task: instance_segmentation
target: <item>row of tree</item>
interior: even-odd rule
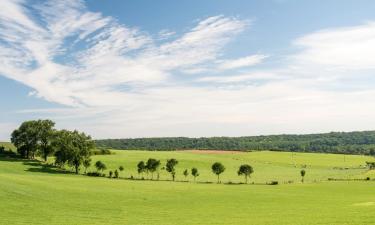
[[[137,171],[139,175],[143,177],[144,173],[148,175],[151,174],[151,180],[155,179],[154,178],[154,173],[157,172],[157,180],[159,180],[159,169],[161,165],[160,161],[153,158],[149,158],[146,162],[140,161],[137,165]],[[254,170],[252,166],[248,164],[244,164],[239,167],[237,174],[240,176],[244,176],[245,180],[245,183],[248,183],[248,179],[249,179]],[[179,161],[173,158],[167,160],[165,167],[162,167],[161,170],[165,170],[170,173],[173,181],[175,181],[176,172],[175,167]],[[217,176],[217,183],[220,183],[220,176],[226,169],[224,165],[219,162],[214,162],[211,167],[212,172]],[[98,172],[102,172],[107,169],[106,165],[102,161],[98,161],[94,164]],[[191,170],[191,174],[193,177],[195,182],[197,177],[200,175],[197,168],[193,167]],[[114,172],[109,170],[109,177],[112,178],[112,177],[117,178],[119,177],[119,173],[117,169]],[[300,172],[301,177],[301,181],[303,184],[306,172],[303,168]],[[186,180],[189,175],[189,170],[185,169],[183,172]],[[119,165],[119,171],[123,171],[124,167]]]
[[[317,152],[338,153],[375,155],[375,131],[365,131],[363,132],[335,132],[323,134],[295,135],[275,135],[263,136],[241,137],[222,137],[200,138],[173,137],[167,138],[146,138],[124,139],[118,139],[96,140],[97,146],[117,149],[132,150],[136,149],[151,150],[181,150],[185,149],[220,150],[265,150],[284,151],[307,152]]]
[[[11,135],[11,141],[16,147],[19,154],[23,157],[29,159],[34,159],[36,155],[42,157],[46,162],[49,156],[55,156],[55,164],[63,168],[67,164],[70,166],[75,168],[75,172],[78,174],[79,170],[82,165],[89,164],[91,160],[90,158],[92,151],[95,147],[95,143],[90,136],[78,131],[58,130],[54,128],[55,124],[52,120],[34,120],[23,122],[18,129],[14,130]]]

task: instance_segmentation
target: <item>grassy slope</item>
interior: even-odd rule
[[[14,145],[9,142],[0,142],[0,146],[3,146],[7,149],[15,150],[15,149]]]
[[[265,185],[223,185],[157,181],[134,181],[94,178],[77,175],[54,173],[53,169],[43,168],[36,163],[28,161],[8,161],[0,158],[0,213],[1,211],[0,224],[136,224],[188,225],[193,224],[220,224],[224,225],[235,224],[294,224],[313,225],[317,224],[342,225],[375,224],[373,214],[375,207],[374,182],[328,182],[271,186]],[[262,152],[234,155],[205,155],[182,152],[130,152],[122,151],[110,156],[95,156],[94,160],[101,159],[111,167],[123,164],[127,171],[124,175],[128,176],[136,163],[140,159],[151,157],[162,159],[174,157],[181,161],[178,170],[195,165],[200,168],[202,175],[201,179],[215,179],[206,168],[214,161],[222,161],[228,168],[225,179],[237,179],[234,168],[242,161],[251,162],[255,168],[254,180],[267,180],[270,176],[288,179],[298,170],[288,160],[289,156],[284,153]],[[309,180],[320,177],[312,171],[326,171],[335,166],[359,166],[365,158],[358,156],[348,156],[345,163],[339,155],[299,154],[295,157],[297,162],[310,165]],[[349,172],[359,174],[363,172],[357,169]],[[340,176],[341,171],[335,171],[334,175]]]
[[[301,165],[307,165],[306,172],[306,181],[310,182],[326,180],[330,177],[339,178],[363,178],[369,176],[375,179],[375,174],[371,174],[364,168],[365,162],[373,160],[371,157],[352,155],[347,156],[334,154],[296,153],[292,154],[287,152],[272,152],[266,151],[245,153],[209,154],[198,154],[185,151],[171,152],[167,152],[123,151],[113,151],[115,155],[93,156],[93,163],[98,160],[102,160],[107,166],[109,171],[117,168],[122,164],[125,168],[125,176],[131,176],[138,177],[136,170],[137,163],[141,160],[146,161],[149,156],[161,160],[164,167],[167,158],[175,158],[180,161],[177,167],[177,180],[184,180],[182,173],[185,168],[189,169],[194,166],[198,168],[200,172],[199,181],[216,181],[216,177],[212,173],[210,169],[212,164],[217,161],[221,162],[225,165],[226,170],[221,176],[222,180],[226,182],[228,181],[237,182],[243,181],[243,177],[238,177],[236,173],[240,164],[248,163],[253,166],[255,171],[252,176],[251,180],[257,183],[264,183],[273,180],[277,180],[282,183],[291,180],[295,182],[299,182],[300,176]],[[165,171],[161,171],[161,179],[170,179],[170,176]],[[338,169],[336,168],[350,168],[348,169]]]

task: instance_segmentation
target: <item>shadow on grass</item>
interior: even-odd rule
[[[26,161],[22,164],[26,165],[31,166],[24,171],[31,172],[45,173],[56,174],[73,174],[73,172],[61,169],[52,165],[42,163],[42,162],[35,160],[29,160],[31,161]]]
[[[54,174],[70,174],[74,172],[64,170],[59,168],[52,165],[46,164],[42,162],[37,160],[25,159],[21,157],[17,156],[10,155],[0,154],[0,161],[7,162],[22,162],[23,166],[24,165],[29,167],[24,171],[31,172],[47,173]]]

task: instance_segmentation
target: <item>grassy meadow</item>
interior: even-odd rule
[[[113,151],[113,155],[101,155],[93,156],[93,163],[100,159],[108,166],[107,173],[121,165],[126,169],[119,175],[123,178],[131,176],[138,177],[136,166],[139,160],[146,160],[151,157],[161,160],[163,166],[167,158],[174,158],[178,159],[176,181],[186,180],[181,173],[185,168],[198,167],[200,174],[197,180],[201,182],[215,182],[216,178],[210,170],[211,163],[220,161],[228,168],[222,175],[222,182],[241,182],[243,178],[237,176],[236,172],[239,165],[245,163],[252,165],[255,171],[250,180],[254,185],[207,184],[203,183],[114,179],[61,173],[52,167],[44,166],[36,161],[0,158],[0,224],[80,224],[137,224],[152,225],[156,224],[173,225],[213,224],[217,225],[240,224],[315,225],[319,224],[336,225],[359,225],[375,224],[374,212],[375,208],[375,181],[327,181],[327,177],[338,178],[375,178],[375,174],[363,168],[365,161],[372,159],[364,156],[349,156],[326,154],[275,152],[225,153],[216,154],[212,153],[183,151],[170,152],[130,151]],[[299,171],[304,164],[306,172],[305,183],[300,183]],[[171,179],[163,169],[160,173],[160,180]],[[264,185],[271,180],[278,180],[281,185]],[[291,184],[283,184],[288,181],[295,181]],[[96,171],[93,167],[89,171]]]

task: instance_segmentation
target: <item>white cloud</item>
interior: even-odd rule
[[[306,35],[293,42],[298,49],[296,54],[287,56],[283,65],[275,69],[258,69],[254,71],[249,67],[263,62],[267,55],[251,55],[237,59],[225,59],[224,46],[251,24],[238,18],[219,16],[206,18],[183,34],[175,34],[171,31],[163,31],[158,35],[169,37],[160,41],[139,28],[129,27],[99,13],[90,12],[81,1],[48,2],[36,7],[32,15],[21,1],[4,1],[0,14],[0,74],[23,83],[33,89],[32,95],[69,107],[44,110],[36,109],[19,111],[24,115],[36,115],[56,119],[59,127],[83,129],[97,137],[173,136],[244,135],[289,132],[295,133],[336,130],[370,129],[375,119],[371,112],[375,111],[374,94],[371,88],[360,89],[351,81],[341,80],[343,76],[348,77],[365,76],[356,69],[367,70],[367,76],[373,72],[374,45],[373,24],[369,23],[360,26],[320,31]],[[357,111],[365,105],[367,111]],[[187,72],[194,75],[183,77]],[[234,70],[241,68],[243,73]],[[352,88],[343,90],[347,85]]]
[[[268,72],[252,72],[254,73],[240,74],[242,75],[224,76],[210,76],[199,78],[196,80],[199,82],[203,82],[224,83],[235,83],[248,81],[265,80],[269,80],[276,81],[276,80],[284,78],[285,77],[282,77],[276,73]]]
[[[268,57],[269,56],[263,55],[252,55],[250,56],[249,56],[233,60],[226,60],[222,62],[221,63],[219,66],[220,69],[234,69],[243,67],[247,67],[256,65],[261,63],[264,59]]]
[[[375,56],[375,22],[371,22],[362,25],[349,27],[328,29],[312,33],[304,36],[298,39],[293,44],[302,49],[300,53],[294,55],[295,60],[302,64],[313,64],[317,66],[328,66],[332,68],[343,69],[374,69],[375,65],[373,59]]]

